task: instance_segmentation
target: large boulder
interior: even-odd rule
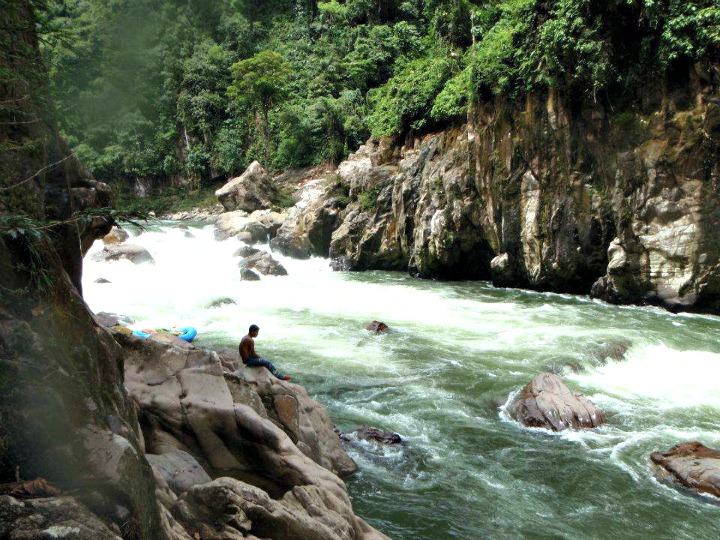
[[[206,538],[242,538],[249,534],[266,537],[374,539],[386,538],[355,516],[344,483],[335,475],[353,473],[357,467],[341,446],[325,408],[311,399],[301,387],[275,379],[263,368],[244,367],[232,374],[224,372],[224,366],[235,364],[236,354],[224,363],[216,352],[205,350],[188,351],[139,339],[118,332],[115,337],[125,350],[126,387],[138,405],[147,451],[160,457],[149,459],[155,467],[157,459],[165,461],[165,471],[158,471],[160,485],[176,470],[193,471],[195,464],[177,451],[188,454],[212,476],[229,475],[236,478],[222,478],[203,484],[193,474],[176,490],[181,491],[193,484],[177,501],[167,489],[159,495],[179,521]],[[167,455],[183,456],[183,460],[168,460]]]
[[[240,403],[249,407],[261,417],[272,418],[287,437],[298,442],[298,447],[316,462],[337,473],[347,474],[357,468],[339,444],[326,409],[310,398],[302,387],[277,380],[263,368],[251,368],[243,366],[228,380],[224,375],[223,362],[217,353],[203,349],[183,350],[167,345],[147,341],[119,332],[114,332],[115,339],[122,344],[125,352],[126,385],[131,395],[138,403],[146,419],[153,418],[157,420],[146,431],[147,453],[160,454],[182,450],[191,454],[201,463],[208,463],[211,468],[242,468],[240,463],[245,457],[236,451],[250,441],[249,436],[237,437],[238,430],[243,426],[236,426],[233,409]],[[231,391],[231,380],[241,380],[245,389],[251,388],[253,397],[239,402],[233,399],[246,394]],[[256,411],[258,397],[265,411],[261,414]],[[234,362],[237,355],[230,353],[231,358]],[[187,433],[195,433],[194,437],[188,438]]]
[[[104,245],[113,245],[120,244],[124,242],[129,239],[129,234],[124,230],[116,226],[113,226],[109,233],[102,238]]]
[[[254,271],[247,268],[241,267],[240,270],[240,281],[258,281],[262,278]]]
[[[353,431],[359,439],[372,441],[387,445],[402,444],[403,440],[401,436],[394,432],[381,430],[373,427],[359,425],[354,427]]]
[[[650,456],[652,462],[656,464],[662,478],[678,483],[700,494],[709,494],[720,498],[720,451],[705,446],[699,442],[684,442],[673,447],[665,453],[655,452]]]
[[[385,537],[365,524],[356,525],[348,522],[344,498],[337,495],[324,493],[314,485],[298,486],[284,494],[281,499],[275,499],[253,485],[231,478],[219,478],[210,483],[193,487],[181,497],[179,509],[189,509],[182,517],[184,521],[196,525],[201,538],[211,540],[239,540],[251,533],[257,537],[281,539],[325,540],[380,539]]]
[[[215,192],[216,195],[226,211],[240,210],[250,212],[261,209],[269,208],[278,197],[279,191],[271,176],[262,167],[259,162],[254,161],[241,176],[230,179],[224,186]]]
[[[286,215],[271,211],[256,211],[249,215],[245,211],[237,211],[222,213],[215,222],[215,226],[214,235],[217,240],[223,240],[232,237],[236,237],[240,240],[247,243],[265,243],[276,234]]]
[[[390,329],[384,322],[374,320],[366,327],[366,331],[367,330],[376,334],[385,333]]]
[[[247,258],[240,262],[240,268],[255,270],[264,275],[284,276],[287,275],[287,270],[267,252],[259,252]]]
[[[340,224],[340,215],[345,206],[337,197],[333,196],[333,185],[328,183],[325,179],[314,179],[307,182],[299,191],[299,200],[289,212],[284,222],[270,243],[273,250],[277,250],[284,255],[302,259],[306,259],[314,255],[327,257],[329,253],[331,237],[333,232]]]
[[[563,382],[555,375],[551,373],[542,373],[522,389],[512,402],[508,404],[507,411],[510,416],[524,425],[530,427],[540,427],[556,431],[561,431],[566,429],[593,428],[597,427],[604,422],[604,416],[601,410],[586,398],[579,394],[571,392]]]
[[[96,261],[105,261],[128,260],[136,264],[149,263],[154,264],[155,262],[151,254],[142,246],[131,244],[122,244],[118,245],[105,246],[102,251],[96,253],[91,257]]]

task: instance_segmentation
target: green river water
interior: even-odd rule
[[[240,245],[234,239],[216,243],[210,227],[191,229],[195,238],[188,238],[171,223],[164,223],[131,240],[148,248],[158,264],[134,266],[128,262],[99,263],[86,260],[84,291],[91,308],[130,315],[142,325],[194,325],[200,330],[199,345],[234,347],[251,322],[261,326],[257,349],[327,406],[336,424],[346,431],[360,423],[398,432],[407,444],[388,448],[352,439],[347,448],[362,470],[346,481],[357,513],[393,539],[622,538],[717,539],[720,507],[715,500],[688,495],[655,480],[648,455],[692,439],[720,448],[720,318],[700,315],[675,315],[654,308],[618,307],[579,297],[494,288],[486,283],[421,281],[396,272],[332,273],[326,260],[299,261],[278,256],[291,275],[240,283],[234,251]],[[597,430],[559,434],[518,426],[497,406],[543,371],[556,372],[574,390],[582,392],[606,412],[607,423]],[[363,329],[374,318],[390,324],[391,332],[376,337]],[[208,308],[218,298],[231,298],[236,304]],[[112,284],[94,284],[98,276],[111,280]]]

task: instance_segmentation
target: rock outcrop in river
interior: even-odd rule
[[[651,455],[651,459],[658,467],[662,477],[675,482],[700,494],[709,494],[720,498],[720,451],[705,446],[698,442],[686,442],[675,446],[664,453],[656,452]]]
[[[593,428],[597,427],[604,422],[604,416],[601,410],[581,394],[571,392],[567,387],[556,375],[549,373],[542,373],[522,389],[518,395],[507,405],[506,410],[511,417],[526,426],[546,428],[555,431],[562,431],[566,429]]]
[[[350,204],[331,219],[324,209],[337,194],[328,188],[285,223],[276,245],[290,253],[323,253],[323,238],[331,237],[329,253],[336,268],[408,270],[421,277],[491,279],[496,285],[588,294],[616,303],[654,303],[676,310],[720,312],[720,197],[717,190],[720,183],[720,112],[718,66],[697,65],[671,87],[657,85],[616,111],[591,102],[569,102],[554,93],[532,96],[522,103],[497,102],[483,104],[470,114],[468,125],[395,143],[391,141],[369,142],[341,164],[328,184],[339,183],[349,196]]]

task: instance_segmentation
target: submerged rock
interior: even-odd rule
[[[604,422],[604,416],[601,410],[581,394],[571,392],[567,387],[556,375],[549,373],[542,373],[529,383],[507,407],[508,414],[517,421],[528,427],[541,427],[556,431],[561,431],[566,429],[593,428],[597,427]]]
[[[218,240],[223,240],[232,237],[236,237],[240,240],[247,243],[266,243],[268,239],[273,238],[285,218],[285,214],[264,210],[254,212],[249,215],[243,211],[235,211],[225,213],[219,216],[215,223],[214,237]]]
[[[259,209],[269,208],[278,197],[279,191],[271,176],[265,170],[258,161],[253,161],[241,176],[230,179],[224,186],[215,192],[220,202],[227,211],[240,210],[247,212],[252,212]]]
[[[102,251],[95,253],[92,257],[93,260],[103,262],[101,261],[129,260],[135,264],[148,263],[155,264],[153,257],[144,247],[132,244],[122,244],[113,246],[105,246]]]
[[[113,531],[86,506],[73,497],[68,496],[21,500],[4,494],[0,499],[0,537],[11,539],[39,539],[66,538],[74,540],[120,540],[120,530]]]
[[[221,307],[225,305],[235,305],[236,301],[231,298],[227,297],[223,298],[219,298],[214,300],[208,304],[208,308],[213,309],[211,308],[216,308]]]
[[[688,488],[700,494],[709,494],[720,498],[720,451],[705,446],[699,442],[684,442],[673,447],[665,453],[657,452],[652,453],[650,458],[658,467],[662,479],[670,480]]]
[[[387,332],[389,328],[385,323],[378,321],[374,321],[366,327],[366,330],[373,332],[377,334]]]
[[[366,440],[371,440],[383,444],[391,445],[394,444],[403,444],[404,442],[400,435],[396,433],[388,431],[384,431],[377,428],[366,426],[355,426],[353,430],[359,439]]]

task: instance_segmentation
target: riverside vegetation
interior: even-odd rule
[[[329,255],[338,269],[405,269],[424,277],[490,278],[497,284],[593,294],[615,302],[655,302],[671,309],[719,312],[720,290],[718,135],[720,131],[717,4],[710,2],[398,2],[125,2],[5,0],[0,29],[0,124],[1,128],[0,313],[0,537],[62,536],[83,539],[303,538],[316,539],[386,538],[356,515],[341,478],[357,468],[333,431],[326,411],[297,386],[263,380],[220,353],[138,341],[119,329],[109,332],[83,299],[83,255],[110,229],[113,215],[92,210],[110,204],[110,183],[151,194],[156,187],[197,186],[247,170],[228,184],[239,189],[224,194],[215,237],[270,242],[280,253]],[[457,408],[473,425],[461,425],[455,436],[486,422],[490,433],[505,433],[484,449],[500,462],[510,454],[508,485],[517,484],[515,470],[528,456],[516,438],[546,447],[536,432],[523,430],[510,419],[555,430],[600,426],[606,415],[547,372],[523,388],[517,379],[498,387],[513,398],[504,411],[478,409],[475,388]],[[683,442],[651,458],[669,479],[716,497],[720,453],[697,442]],[[269,175],[267,170],[340,162],[329,178],[304,171],[291,209],[236,210],[249,201],[288,207],[288,175]],[[489,522],[472,523],[474,532],[532,534],[547,505],[531,509],[532,521],[505,516],[511,501]],[[650,453],[643,447],[632,466],[622,465],[609,495],[640,485],[652,500],[659,487],[645,477]],[[715,522],[702,504],[672,494],[662,499],[662,515],[695,516],[703,532]],[[709,350],[682,355],[708,370],[717,344],[707,335],[716,320],[693,318],[691,336]],[[614,452],[626,444],[615,417],[577,449],[583,460],[606,434],[614,441],[592,456]],[[560,528],[551,513],[544,526],[563,535],[607,533],[607,506],[577,529]],[[496,483],[482,474],[490,465],[467,459],[458,469],[485,492]],[[623,527],[638,526],[637,515],[654,516],[657,509],[628,501]],[[712,392],[690,401],[688,421],[717,406]],[[538,493],[562,478],[555,456],[535,468],[547,476]],[[461,283],[456,294],[480,294],[493,305],[497,289]],[[638,357],[620,340],[598,359]],[[507,364],[484,361],[490,373],[508,376]],[[273,189],[272,201],[249,191],[251,184]],[[238,252],[246,269],[265,255]],[[661,328],[682,323],[645,314]],[[476,441],[454,436],[478,458]],[[547,328],[544,302],[537,310],[543,336]],[[449,532],[444,522],[436,519],[432,537]],[[534,355],[535,366],[547,366],[546,351]],[[664,445],[679,436],[675,426],[660,441]],[[390,375],[391,394],[398,391],[397,372]],[[587,302],[589,312],[612,308]],[[444,351],[425,362],[435,368]],[[452,385],[440,396],[461,395]],[[561,490],[576,494],[580,481]],[[468,388],[466,366],[458,383]],[[454,477],[448,495],[459,495]],[[648,348],[638,330],[632,338]],[[574,334],[570,357],[578,358]],[[697,425],[714,426],[704,415]],[[467,341],[477,340],[477,323]],[[416,521],[403,513],[392,519]]]
[[[509,1],[433,0],[328,0],[208,1],[122,0],[109,4],[101,0],[48,0],[40,3],[44,31],[43,52],[51,73],[51,88],[63,134],[93,174],[104,181],[155,182],[161,186],[239,174],[255,159],[271,170],[340,161],[369,137],[417,135],[465,121],[468,110],[497,96],[520,100],[527,95],[554,91],[574,102],[588,99],[612,111],[613,116],[633,126],[636,100],[646,85],[670,82],[693,64],[717,58],[720,42],[720,9],[714,0],[611,0],[513,0]]]

